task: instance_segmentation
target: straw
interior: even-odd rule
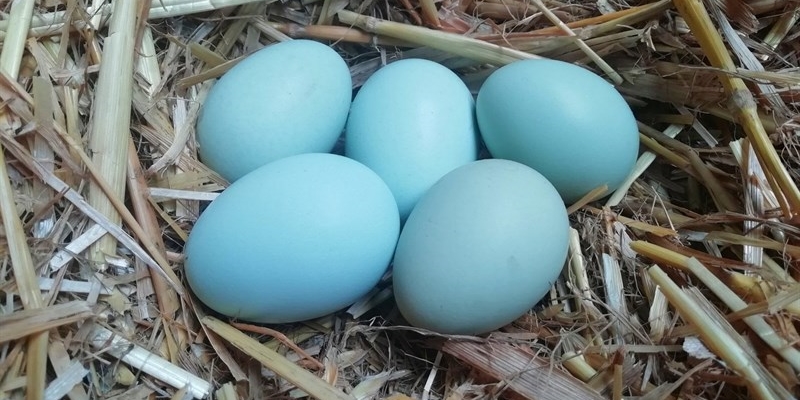
[[[342,10],[337,13],[338,18],[343,24],[355,26],[363,29],[368,32],[383,35],[448,52],[473,60],[500,65],[504,65],[519,60],[541,58],[537,56],[460,35],[423,28],[361,15],[347,10]]]
[[[592,388],[560,370],[551,370],[547,361],[524,349],[504,343],[483,343],[448,341],[443,347],[443,351],[453,355],[464,362],[473,366],[482,372],[507,383],[509,391],[528,399],[555,400],[566,398],[593,400],[602,398],[599,393]]]
[[[763,41],[770,49],[775,50],[782,41],[783,41],[800,18],[800,5],[791,2],[788,9],[783,12],[776,23],[772,27],[765,37]]]
[[[684,256],[645,242],[634,242],[630,246],[642,255],[662,261],[666,261],[673,265],[683,268],[695,275],[707,286],[733,311],[739,311],[744,309],[748,306],[743,300],[718,279],[701,263],[697,259]],[[786,360],[800,375],[800,351],[794,348],[784,339],[760,316],[749,316],[743,320],[757,333],[759,337]]]
[[[104,44],[103,59],[97,83],[89,145],[93,153],[93,161],[113,192],[116,197],[124,197],[127,154],[132,94],[134,58],[134,34],[136,26],[136,2],[115,2],[108,37]],[[113,224],[121,224],[121,218],[104,192],[95,184],[91,184],[87,198],[90,205],[108,218]],[[99,240],[90,250],[90,256],[101,270],[105,269],[106,256],[116,255],[116,242],[113,237],[107,235]]]
[[[202,323],[207,327],[221,336],[226,340],[239,349],[260,362],[265,366],[310,395],[320,399],[328,399],[353,400],[354,398],[333,387],[316,376],[292,363],[277,353],[263,346],[240,331],[212,317],[204,317]]]
[[[441,28],[441,24],[438,17],[438,12],[434,0],[419,0],[421,8],[421,15],[424,20],[428,26],[432,28],[439,29]]]
[[[55,341],[50,344],[48,353],[50,361],[57,376],[61,377],[65,375],[73,369],[75,364],[71,361],[66,349],[62,342]],[[66,394],[70,400],[88,400],[89,398],[82,386],[75,384]]]
[[[651,267],[648,271],[649,276],[659,285],[666,296],[684,319],[697,327],[700,335],[705,343],[733,369],[737,371],[746,381],[753,397],[760,400],[788,398],[785,389],[773,383],[768,374],[754,358],[722,327],[720,321],[704,309],[676,285],[664,271],[656,265]],[[734,331],[731,327],[727,331]]]
[[[0,315],[0,323],[3,327],[3,334],[0,338],[0,343],[18,339],[38,333],[47,331],[53,328],[81,321],[91,316],[93,313],[88,304],[84,301],[74,301],[72,302],[46,307],[25,310],[5,315]]]
[[[651,151],[646,151],[639,156],[633,169],[629,175],[607,200],[605,206],[610,207],[617,206],[623,199],[625,195],[633,184],[635,180],[639,178],[656,159],[656,154]],[[668,137],[673,138],[679,134],[684,128],[679,125],[671,125],[662,133]],[[648,148],[654,145],[646,137],[645,144]],[[660,153],[665,154],[666,152]]]
[[[151,206],[146,183],[144,179],[144,172],[139,162],[134,143],[129,137],[127,160],[127,185],[131,200],[137,220],[141,225],[145,235],[154,238],[153,243],[163,257],[166,258],[166,247],[160,234],[161,230],[158,224],[155,213]],[[174,362],[178,360],[179,351],[175,343],[175,338],[172,333],[169,321],[173,320],[180,307],[180,303],[176,293],[170,286],[169,281],[159,274],[150,274],[145,269],[149,276],[158,301],[158,305],[161,316],[169,322],[164,325],[167,346],[170,360]],[[146,304],[142,307],[146,310]]]
[[[200,13],[251,3],[258,1],[268,4],[278,0],[160,0],[150,2],[149,19],[158,19]],[[35,15],[30,24],[30,28],[34,29],[38,28],[43,29],[47,32],[57,32],[62,28],[69,15],[65,10]],[[98,29],[103,27],[112,11],[111,6],[102,0],[103,5],[93,11],[94,19],[94,27]],[[0,38],[4,38],[8,33],[11,19],[7,20],[0,20]],[[77,23],[77,27],[84,28],[85,24]],[[42,35],[42,32],[34,32],[33,36]]]
[[[26,236],[18,216],[14,196],[15,192],[10,183],[4,152],[4,146],[0,143],[0,216],[2,216],[4,231],[8,238],[8,246],[15,278],[23,305],[26,309],[35,310],[44,306],[38,287],[36,274]],[[12,80],[16,80],[22,60],[25,39],[33,12],[34,0],[13,0],[9,18],[8,35],[0,52],[0,73]],[[30,336],[26,352],[26,395],[30,398],[40,398],[44,396],[46,379],[48,332],[44,330]],[[11,117],[4,109],[0,109],[0,126],[3,130],[3,135],[10,135]]]
[[[110,330],[100,326],[93,326],[88,336],[88,343],[98,350],[104,351],[119,359],[123,362],[178,389],[187,388],[189,394],[198,399],[206,398],[210,391],[210,383],[181,368],[176,366],[159,356],[121,337]]]
[[[530,0],[551,22],[566,33],[567,36],[575,40],[575,44],[595,63],[599,66],[602,71],[606,73],[615,84],[621,84],[624,79],[582,40],[562,21],[539,0]]]
[[[800,79],[795,52],[797,4],[785,0],[709,1],[703,11],[682,0],[678,12],[670,0],[621,2],[496,0],[473,2],[394,0],[383,2],[312,1],[174,0],[137,2],[134,29],[111,30],[112,8],[131,10],[130,4],[105,0],[73,1],[34,2],[30,27],[12,33],[18,1],[0,6],[0,48],[14,54],[14,73],[0,74],[0,141],[5,181],[0,182],[3,226],[0,232],[0,290],[5,294],[0,321],[11,336],[0,338],[0,397],[25,398],[33,385],[45,395],[72,399],[146,397],[295,398],[328,396],[377,400],[511,398],[785,398],[798,391],[800,293],[795,261],[800,255],[800,232],[790,215],[798,212],[784,183],[760,155],[742,116],[757,117],[779,162],[796,181],[800,157],[797,114]],[[543,300],[512,322],[480,337],[448,335],[408,326],[393,301],[391,274],[352,305],[317,320],[285,324],[258,324],[216,314],[183,287],[186,243],[199,216],[230,184],[199,159],[194,125],[213,81],[254,51],[292,37],[317,40],[338,52],[350,68],[355,92],[384,64],[407,58],[426,58],[453,70],[474,94],[497,67],[517,60],[543,57],[590,65],[611,80],[612,71],[622,79],[616,86],[637,117],[643,154],[623,184],[613,194],[601,185],[570,206],[570,230],[567,266]],[[91,150],[104,102],[131,115],[104,113],[123,127],[122,192]],[[131,86],[108,98],[103,69],[114,63],[115,41],[133,61],[116,72]],[[740,79],[756,101],[748,115],[730,103],[729,80]],[[119,244],[103,256],[104,272],[89,252],[104,236],[113,236]],[[679,288],[678,296],[647,270],[655,261]],[[108,215],[85,200],[90,188],[111,204]],[[37,332],[47,332],[46,359],[37,354]],[[727,52],[736,63],[723,68],[714,52]],[[292,80],[297,71],[282,70],[270,79]],[[182,382],[196,378],[204,390],[197,394]],[[426,106],[447,108],[448,99],[431,98]],[[221,268],[239,268],[236,255],[225,255],[230,261]],[[39,295],[42,308],[30,308],[29,297]],[[502,107],[515,99],[504,95],[495,106]],[[592,118],[589,110],[574,110],[576,116]],[[704,17],[715,25],[697,25]]]
[[[758,115],[755,100],[743,80],[731,74],[720,74],[720,79],[730,99],[736,119],[740,122],[752,144],[763,169],[769,173],[775,181],[775,185],[772,189],[786,197],[791,208],[783,210],[785,218],[791,218],[800,212],[800,191],[782,163],[770,141]],[[676,0],[674,4],[696,36],[712,65],[724,71],[735,72],[736,68],[730,55],[715,28],[703,4],[697,0]]]
[[[145,263],[166,276],[174,289],[183,294],[183,290],[179,280],[168,266],[167,261],[155,251],[155,247],[145,236],[142,229],[131,215],[118,199],[114,201],[117,211],[122,211],[126,221],[144,244],[148,251],[144,250],[132,237],[98,211],[90,206],[82,196],[57,177],[33,161],[31,156],[19,147],[7,147],[7,150],[16,156],[19,160],[24,162],[40,179],[57,192],[63,193],[64,198],[70,201],[90,218],[102,226],[110,234],[131,251]],[[90,163],[86,163],[87,167],[93,168]],[[10,142],[5,142],[7,146]]]

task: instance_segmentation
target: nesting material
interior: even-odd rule
[[[454,400],[484,398],[534,399],[677,398],[788,399],[800,397],[800,26],[800,2],[781,0],[634,0],[630,2],[534,0],[275,1],[271,0],[48,1],[12,0],[0,4],[0,398],[191,398],[258,399],[277,398]],[[308,38],[330,45],[347,61],[356,91],[381,65],[408,58],[426,58],[452,69],[475,94],[494,69],[518,60],[548,58],[579,64],[606,78],[625,98],[637,118],[641,150],[637,165],[620,189],[597,188],[569,206],[570,229],[569,256],[563,272],[543,301],[515,322],[481,337],[445,335],[407,326],[393,303],[390,273],[352,308],[305,323],[262,326],[223,318],[200,303],[184,285],[184,244],[200,213],[229,183],[200,160],[193,127],[212,82],[248,55],[274,42]]]

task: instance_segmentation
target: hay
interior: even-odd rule
[[[14,0],[0,5],[0,208],[3,224],[0,233],[0,398],[183,398],[187,397],[248,398],[450,399],[503,398],[785,399],[800,396],[800,191],[800,26],[800,2],[779,0],[673,1],[636,2],[532,0],[354,2],[340,1],[169,0],[136,2]],[[636,111],[644,150],[628,182],[605,200],[602,187],[571,207],[570,261],[546,300],[514,323],[484,337],[443,336],[404,325],[391,301],[388,281],[347,311],[302,324],[266,327],[219,320],[195,301],[182,285],[183,244],[203,206],[228,184],[198,160],[193,134],[194,119],[212,82],[248,54],[272,42],[308,37],[331,44],[349,63],[356,88],[384,63],[411,57],[429,58],[456,70],[475,92],[494,67],[520,59],[544,57],[585,64],[614,83]],[[114,148],[97,157],[103,141]],[[133,68],[132,81],[122,73]]]

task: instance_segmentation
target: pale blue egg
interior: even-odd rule
[[[388,185],[396,198],[402,219],[406,218],[420,197],[441,177],[452,170],[476,159],[479,136],[474,117],[474,100],[468,89],[457,75],[445,67],[432,61],[417,59],[408,59],[392,63],[375,72],[361,88],[353,101],[346,128],[345,154],[373,169]]]
[[[292,156],[262,166],[233,183],[202,213],[191,231],[186,247],[185,271],[189,285],[198,298],[209,307],[233,318],[264,323],[287,323],[324,316],[349,305],[371,290],[388,268],[399,233],[399,217],[397,207],[390,190],[374,172],[356,161],[338,155],[317,153]]]
[[[199,115],[196,128],[201,161],[231,182],[266,163],[291,155],[316,152],[329,152],[342,132],[346,121],[352,95],[352,83],[348,67],[342,58],[328,46],[311,40],[293,40],[268,46],[248,56],[223,75],[215,84],[209,93]]]
[[[476,114],[482,137],[492,156],[521,162],[533,168],[549,179],[567,203],[572,203],[597,187],[608,185],[609,193],[617,188],[630,173],[638,154],[639,141],[637,123],[629,106],[612,85],[594,73],[573,64],[554,60],[525,60],[512,63],[493,72],[480,88],[476,104]]]
[[[424,195],[410,215],[403,228],[397,247],[393,265],[393,285],[396,302],[402,314],[412,325],[446,334],[479,334],[491,331],[510,323],[527,312],[545,296],[559,275],[567,255],[569,223],[565,206],[555,189],[541,174],[522,164],[508,160],[488,159],[467,164],[447,174]]]

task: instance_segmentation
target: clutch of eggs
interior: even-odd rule
[[[613,189],[629,174],[638,150],[638,137],[632,113],[618,93],[600,77],[572,64],[546,60],[519,61],[496,70],[481,87],[476,101],[456,74],[431,60],[405,59],[381,68],[367,80],[351,103],[351,82],[346,63],[329,47],[309,40],[296,40],[269,46],[251,55],[225,74],[211,90],[198,119],[197,133],[202,161],[233,183],[200,215],[186,244],[186,276],[192,290],[208,307],[231,317],[262,323],[295,322],[323,316],[346,307],[370,291],[393,263],[395,301],[410,324],[442,333],[481,334],[504,326],[530,310],[548,291],[565,262],[569,224],[565,206],[603,183]],[[327,154],[344,131],[346,157]],[[476,161],[481,138],[495,159]]]

